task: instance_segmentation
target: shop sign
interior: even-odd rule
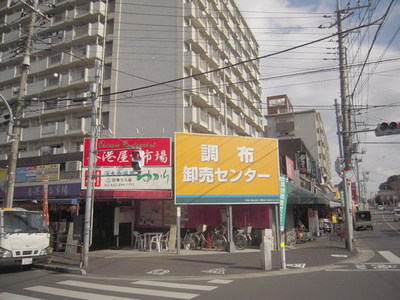
[[[60,164],[46,164],[48,165],[43,165],[24,167],[18,167],[16,170],[16,182],[20,183],[29,182],[41,182],[47,179],[50,181],[58,181],[60,173]]]
[[[131,167],[132,163],[132,152],[135,150],[140,150],[144,151],[144,155],[143,162],[145,167],[148,166],[152,167],[157,166],[171,166],[171,138],[97,138],[96,153],[96,167]],[[90,139],[84,139],[83,167],[88,167],[89,163]]]
[[[132,167],[100,167],[95,170],[94,186],[96,190],[140,190],[145,190],[172,189],[172,172],[170,167],[164,167],[146,168],[140,175],[134,174]],[[82,189],[86,189],[88,181],[88,168],[82,168]]]
[[[285,231],[286,216],[288,195],[288,178],[285,176],[280,176],[279,185],[280,183],[280,197],[279,202],[280,222],[280,231],[283,232]]]
[[[48,197],[50,198],[79,196],[81,191],[81,185],[78,183],[74,183],[70,184],[48,184]],[[39,198],[43,196],[43,185],[35,185],[33,186],[23,186],[15,187],[14,195],[16,199],[22,199],[27,198],[32,199]],[[4,193],[0,193],[0,197],[1,195]]]
[[[279,164],[277,139],[255,138],[231,136],[223,136],[199,134],[175,133],[175,177],[176,195],[175,200],[176,204],[242,204],[279,203]]]

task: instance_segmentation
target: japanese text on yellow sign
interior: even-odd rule
[[[176,161],[175,165],[176,191],[176,203],[194,204],[257,203],[274,202],[279,201],[279,167],[277,139],[272,139],[239,137],[177,133],[175,141],[175,153]]]

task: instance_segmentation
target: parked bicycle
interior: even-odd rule
[[[207,225],[202,224],[196,227],[196,232],[190,233],[190,230],[187,231],[185,236],[183,239],[182,244],[185,249],[200,249],[205,247],[209,247],[214,248],[218,250],[225,250],[226,245],[227,241],[223,233],[221,233],[219,228],[215,228],[211,234],[210,241],[204,235],[207,229]]]
[[[237,229],[233,237],[235,247],[239,250],[242,250],[247,248],[251,245],[252,241],[251,234],[251,228],[252,227],[248,226],[245,228]]]

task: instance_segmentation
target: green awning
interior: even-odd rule
[[[311,205],[316,204],[325,205],[329,206],[330,202],[330,200],[327,196],[320,194],[316,194],[306,189],[301,187],[293,182],[289,182],[288,189],[288,204],[307,205]]]

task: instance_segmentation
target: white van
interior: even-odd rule
[[[394,210],[393,214],[394,218],[395,223],[396,222],[400,221],[400,207],[395,207]]]

